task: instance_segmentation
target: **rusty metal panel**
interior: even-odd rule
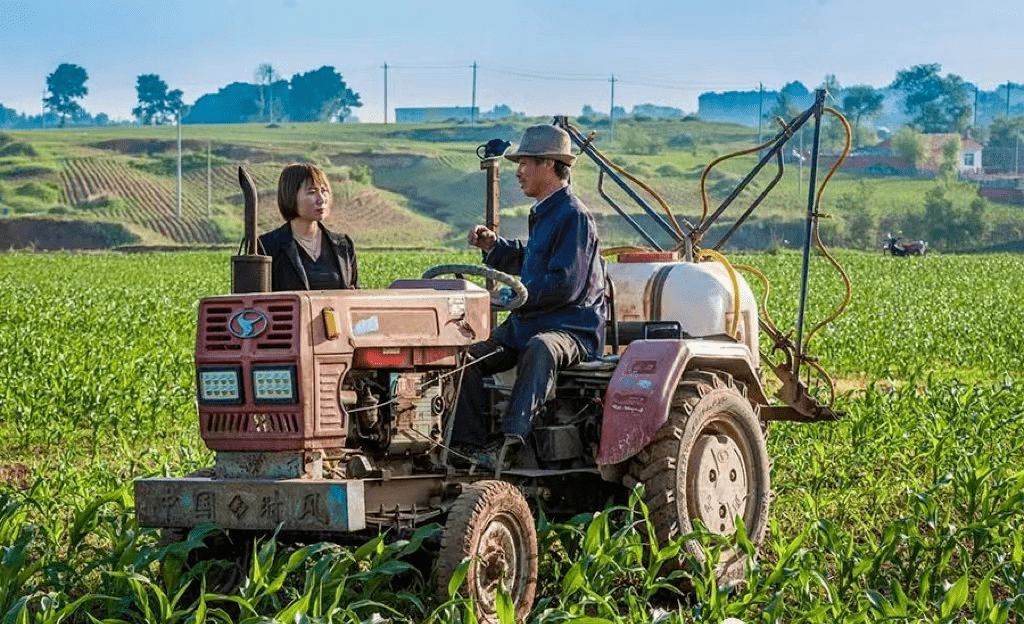
[[[136,513],[140,526],[191,528],[208,521],[229,529],[273,530],[281,526],[283,530],[349,532],[366,528],[363,482],[358,480],[309,480],[305,479],[253,480],[214,479],[193,477],[178,479],[142,479],[135,482]]]

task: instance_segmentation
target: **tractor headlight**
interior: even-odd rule
[[[204,368],[199,370],[198,377],[199,400],[204,403],[214,403],[237,404],[242,403],[241,375],[240,368],[236,367]]]
[[[293,365],[277,366],[267,366],[253,367],[252,374],[253,395],[256,403],[297,403],[296,367]]]

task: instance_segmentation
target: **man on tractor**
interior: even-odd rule
[[[511,449],[524,444],[531,430],[531,423],[555,384],[557,372],[600,355],[604,342],[605,308],[605,275],[593,216],[569,186],[569,172],[575,159],[567,131],[552,125],[538,125],[527,128],[517,149],[504,157],[518,164],[516,175],[524,194],[536,200],[529,214],[529,241],[502,239],[484,225],[477,225],[468,232],[468,243],[483,250],[485,264],[502,272],[519,275],[528,292],[528,300],[493,331],[490,338],[469,348],[475,363],[466,370],[456,410],[452,441],[459,454],[471,457],[485,467],[494,467]],[[518,367],[507,410],[502,419],[500,438],[488,440],[486,397],[482,377]]]

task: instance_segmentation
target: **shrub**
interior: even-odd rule
[[[93,197],[77,207],[84,210],[97,210],[117,208],[124,208],[126,204],[125,200],[119,196],[108,194],[103,194]]]
[[[10,142],[0,147],[0,157],[15,157],[19,156],[32,157],[38,157],[38,152],[32,144],[21,142]]]
[[[665,141],[659,137],[654,137],[634,126],[623,126],[619,131],[618,142],[623,152],[628,154],[643,155],[652,155],[657,154],[665,149]]]
[[[57,166],[51,162],[34,160],[11,159],[0,163],[0,176],[15,177],[26,177],[30,176],[52,174],[58,171]]]
[[[664,177],[682,177],[686,176],[686,172],[685,172],[674,164],[665,164],[656,169],[657,174]]]
[[[348,177],[353,181],[367,185],[373,185],[373,173],[372,168],[368,165],[357,165],[350,168],[348,172]]]
[[[29,197],[49,203],[56,203],[60,198],[60,191],[55,185],[36,181],[31,181],[16,187],[14,194],[21,197]]]
[[[223,215],[212,216],[210,220],[213,226],[217,230],[219,242],[237,244],[244,235],[244,223],[238,219]]]
[[[667,144],[669,148],[682,150],[687,149],[691,149],[695,144],[691,135],[687,133],[683,133],[681,134],[677,134],[669,138]]]

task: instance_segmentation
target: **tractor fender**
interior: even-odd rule
[[[631,343],[622,354],[608,386],[605,396],[599,447],[596,462],[600,466],[620,463],[634,456],[653,441],[657,433],[668,418],[672,399],[682,375],[686,370],[706,368],[728,372],[747,385],[749,400],[763,405],[767,403],[757,372],[752,365],[750,352],[744,344],[717,340],[688,339],[684,340],[638,340]]]

